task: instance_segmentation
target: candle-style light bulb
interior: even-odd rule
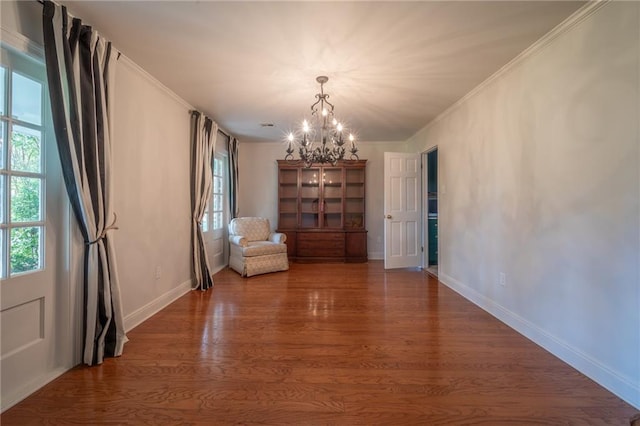
[[[341,123],[337,123],[337,126],[336,127],[338,132],[342,132],[343,128],[342,124]]]
[[[336,118],[334,118],[332,122],[332,123],[334,126],[338,125],[338,122]]]
[[[303,122],[303,132],[308,133],[310,129],[309,130],[309,125],[306,119]]]
[[[328,115],[328,112],[326,108],[323,108],[322,111],[322,116],[325,117]]]
[[[288,136],[287,135],[288,145],[286,151],[287,155],[285,156],[285,160],[293,160],[293,155],[292,155],[294,151],[293,144],[294,138],[293,133],[290,132]]]

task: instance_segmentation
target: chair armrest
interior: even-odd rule
[[[246,247],[248,244],[248,242],[246,238],[242,236],[239,235],[229,236],[229,242],[232,244],[242,247]]]
[[[271,233],[269,237],[269,241],[276,243],[285,243],[286,241],[286,234],[282,233]]]

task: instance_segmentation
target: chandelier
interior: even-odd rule
[[[320,85],[320,93],[316,94],[316,102],[311,105],[311,123],[304,118],[301,130],[295,135],[291,131],[287,137],[288,144],[287,146],[285,160],[294,160],[293,154],[295,150],[294,146],[298,147],[299,159],[304,162],[305,167],[309,167],[314,163],[328,163],[335,165],[338,160],[343,160],[346,153],[345,140],[346,129],[334,116],[334,105],[328,101],[329,95],[324,93],[323,86],[328,80],[328,76],[319,76],[315,79]],[[353,133],[348,133],[348,140],[350,144],[349,150],[351,159],[358,159],[356,142]]]

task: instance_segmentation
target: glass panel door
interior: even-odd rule
[[[326,228],[343,228],[342,219],[343,183],[342,168],[335,168],[327,167],[322,170],[322,197],[324,202],[322,208],[322,226]]]
[[[300,215],[301,213],[300,226],[303,228],[317,228],[321,226],[319,219],[321,210],[323,209],[322,202],[320,196],[321,168],[309,168],[301,170],[300,207]]]
[[[365,168],[352,168],[346,170],[345,210],[345,228],[360,229],[364,229],[365,197]]]
[[[297,227],[298,193],[298,169],[294,168],[287,169],[285,168],[279,168],[279,220],[277,228],[280,229],[291,229]]]
[[[67,227],[68,202],[65,194],[59,158],[51,127],[44,64],[37,59],[3,47],[0,50],[0,305],[0,357],[2,408],[23,398],[28,389],[45,384],[44,380],[55,372],[73,366],[71,315],[71,298],[75,288],[71,286],[67,256],[71,254],[66,242],[69,231]]]

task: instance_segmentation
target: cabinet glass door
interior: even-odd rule
[[[298,200],[298,169],[292,168],[290,169],[284,168],[279,169],[279,216],[278,229],[289,229],[297,227],[297,216],[298,208],[297,204]]]
[[[303,228],[317,228],[321,226],[320,221],[320,215],[323,208],[320,196],[321,168],[309,168],[307,169],[302,169],[301,174],[300,199],[300,226]]]
[[[345,228],[356,229],[364,229],[365,224],[365,220],[364,216],[365,212],[365,168],[346,169],[345,209]]]
[[[342,168],[326,167],[322,169],[322,196],[323,200],[322,213],[322,226],[326,228],[343,228],[343,181]]]

